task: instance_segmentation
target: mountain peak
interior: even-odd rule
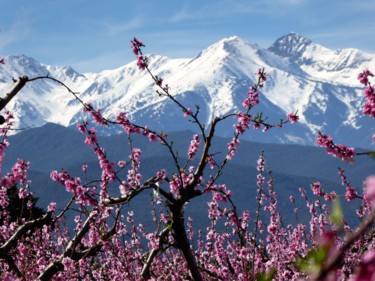
[[[310,39],[306,38],[299,34],[294,32],[292,32],[279,38],[268,48],[268,50],[280,56],[287,57],[293,57],[301,53],[305,50],[307,46],[311,45],[313,43]]]
[[[20,65],[21,66],[25,66],[27,67],[31,65],[41,65],[35,59],[24,54],[14,54],[16,55],[11,55],[7,57],[7,60],[11,62],[12,63],[16,63]]]
[[[238,36],[230,36],[232,37],[227,37],[213,44],[203,51],[203,53],[210,52],[214,52],[218,55],[222,57],[226,57],[230,55],[237,55],[241,53],[244,49],[248,50],[249,47],[255,50],[257,50],[259,47],[255,44],[251,42],[245,40]]]
[[[240,41],[243,41],[243,39],[242,39],[238,36],[229,36],[231,37],[226,37],[219,41],[219,42],[223,42],[226,43],[224,42],[232,43]]]

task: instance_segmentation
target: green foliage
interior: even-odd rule
[[[368,152],[368,154],[374,161],[375,159],[375,151],[372,151]]]
[[[328,255],[330,248],[327,244],[323,246],[319,246],[316,248],[310,250],[304,259],[300,259],[297,263],[297,265],[301,271],[308,275],[316,275],[321,269],[328,256]]]
[[[340,202],[338,198],[335,198],[337,199],[333,201],[332,208],[330,215],[330,218],[333,224],[337,225],[340,229],[343,225],[343,213],[342,208]]]
[[[273,280],[273,279],[275,276],[277,272],[276,269],[272,268],[270,271],[266,272],[257,273],[256,276],[256,281],[269,281]]]

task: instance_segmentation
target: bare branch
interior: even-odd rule
[[[19,79],[15,84],[12,90],[9,93],[8,92],[4,98],[0,98],[0,111],[4,109],[4,108],[17,93],[24,87],[29,80],[29,79],[27,76],[23,76],[19,78]]]
[[[175,200],[172,195],[156,185],[157,179],[158,178],[154,177],[147,180],[147,181],[137,188],[131,191],[127,194],[123,196],[119,197],[114,197],[105,199],[101,202],[105,205],[110,206],[116,205],[125,204],[129,202],[136,196],[142,192],[147,189],[152,189],[156,190],[163,196],[168,200],[172,202],[175,201]]]

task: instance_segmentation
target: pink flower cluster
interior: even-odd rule
[[[189,108],[188,107],[184,113],[184,117],[191,116],[193,114],[191,109]]]
[[[148,137],[149,141],[152,142],[157,142],[155,141],[159,138],[158,137],[155,133],[149,131],[148,126],[145,126],[142,132],[143,135]]]
[[[98,158],[99,162],[99,164],[102,170],[101,183],[101,187],[105,189],[107,188],[108,184],[116,180],[115,163],[108,160],[106,154],[103,147],[97,147],[93,149]]]
[[[369,83],[369,77],[373,77],[375,75],[372,72],[367,69],[364,70],[364,71],[358,74],[358,79],[362,85],[367,86]]]
[[[93,191],[89,188],[85,188],[82,186],[80,178],[76,177],[77,178],[72,178],[68,173],[68,172],[64,170],[60,173],[55,170],[51,172],[50,176],[52,180],[59,183],[64,186],[67,192],[74,194],[76,203],[81,205],[88,206],[96,206],[98,202]],[[51,205],[48,209],[55,209],[56,207],[55,205]]]
[[[133,125],[127,117],[125,112],[121,112],[116,116],[116,120],[120,126],[124,129],[124,131],[128,133],[129,135],[133,133],[138,133],[138,135],[141,131],[140,128],[137,127]]]
[[[148,66],[148,61],[147,57],[143,56],[141,49],[142,47],[146,47],[145,46],[139,39],[135,38],[131,41],[131,43],[132,49],[137,58],[137,65],[141,71],[147,68]]]
[[[218,203],[219,202],[227,203],[227,198],[230,198],[232,195],[230,190],[229,190],[225,184],[219,185],[211,185],[211,183],[208,183],[209,186],[211,186],[210,190],[212,193],[212,202]]]
[[[131,160],[131,164],[132,168],[128,170],[127,179],[127,181],[122,181],[122,182],[119,188],[121,193],[121,194],[125,195],[126,194],[130,191],[136,189],[140,184],[141,177],[142,177],[139,171],[141,160],[140,156],[141,156],[142,151],[138,148],[133,148],[131,154],[130,153],[129,157]]]
[[[86,137],[84,143],[90,146],[92,146],[96,145],[98,140],[97,141],[97,136],[95,128],[86,129]]]
[[[363,113],[373,118],[375,118],[375,91],[374,86],[371,85],[369,81],[369,77],[374,77],[373,73],[367,69],[358,75],[358,78],[360,82],[360,83],[366,86],[365,91],[365,95],[366,101],[363,108]]]
[[[219,165],[216,163],[213,155],[208,155],[207,162],[209,163],[210,169],[213,169],[217,166]]]
[[[7,175],[3,176],[0,181],[0,185],[4,187],[9,188],[15,186],[18,182],[22,184],[23,186],[26,182],[27,178],[27,170],[29,167],[30,162],[26,162],[23,160],[18,160],[14,165],[11,172],[7,173]]]
[[[326,147],[326,152],[331,155],[348,163],[352,163],[354,162],[354,158],[356,154],[354,148],[350,148],[345,145],[338,144],[334,144],[332,137],[329,136],[324,134],[319,133],[316,138],[316,143],[320,146],[322,147]]]
[[[190,184],[194,177],[193,170],[194,172],[194,168],[195,167],[191,166],[188,172],[184,171],[181,171],[180,175],[173,175],[172,179],[169,183],[171,193],[176,197],[179,197],[180,195],[181,190],[184,189]],[[197,184],[202,184],[203,180],[201,176],[198,180]]]
[[[333,191],[329,193],[324,192],[320,182],[315,182],[310,185],[310,186],[313,192],[313,194],[319,197],[323,197],[326,201],[331,201],[335,200],[337,196],[335,191]]]
[[[235,132],[239,134],[244,134],[247,129],[249,129],[250,126],[251,116],[246,114],[240,113],[238,113],[237,116],[238,123],[234,124]]]
[[[199,135],[197,134],[195,134],[192,139],[188,150],[188,159],[192,160],[197,152],[200,146],[200,142]]]
[[[366,199],[375,210],[375,176],[373,175],[367,177],[364,184],[365,188],[365,195]]]
[[[92,105],[88,102],[84,104],[84,112],[87,113],[91,114],[93,118],[93,121],[98,124],[108,126],[108,123],[106,119],[102,116],[101,109],[99,109],[95,110]]]
[[[260,103],[259,98],[259,94],[257,90],[254,86],[250,86],[250,88],[247,94],[248,95],[247,98],[244,99],[243,103],[242,103],[244,107],[248,110]]]
[[[115,163],[108,160],[104,149],[105,148],[99,147],[97,135],[95,128],[87,128],[88,124],[89,123],[85,122],[77,125],[79,132],[86,133],[86,137],[84,143],[88,145],[92,148],[96,155],[99,161],[99,164],[102,170],[101,185],[102,189],[106,189],[107,185],[112,182],[116,179]],[[83,165],[82,170],[86,171],[88,165]],[[101,124],[104,125],[106,124]]]
[[[240,142],[238,139],[239,138],[234,137],[233,138],[229,144],[228,142],[228,153],[226,157],[229,160],[231,160],[234,156],[237,151],[237,147],[239,146]]]
[[[357,192],[356,192],[354,187],[353,189],[351,182],[348,181],[346,176],[345,174],[345,170],[344,170],[340,168],[339,171],[339,175],[341,179],[342,186],[346,187],[346,190],[345,197],[347,201],[351,201],[357,198],[358,198]]]
[[[263,69],[259,69],[257,74],[259,82],[259,86],[261,89],[264,85],[264,81],[265,83],[267,79],[267,72],[266,74],[264,67]]]
[[[292,124],[296,123],[299,119],[299,116],[297,116],[297,113],[289,113],[287,117],[288,119],[291,123]]]
[[[366,101],[363,108],[363,113],[373,118],[375,118],[375,87],[370,85],[366,87],[365,91],[365,95]]]

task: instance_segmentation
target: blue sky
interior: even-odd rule
[[[135,36],[143,40],[146,45],[146,52],[164,55],[174,58],[181,57],[193,57],[201,50],[225,37],[236,35],[265,47],[269,46],[278,38],[292,31],[300,34],[322,45],[332,49],[357,48],[375,54],[375,0],[369,0],[237,0],[193,0],[189,1],[169,0],[138,1],[116,0],[0,0],[1,15],[0,20],[0,55],[18,54],[22,53],[32,57],[42,63],[56,65],[70,65],[80,72],[98,71],[115,68],[134,60],[130,47],[130,40]]]

